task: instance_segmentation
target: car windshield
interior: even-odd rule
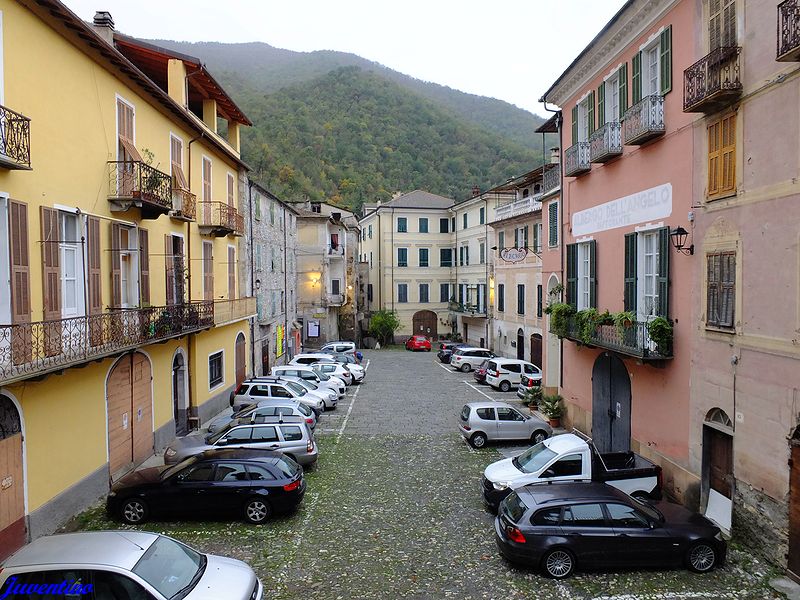
[[[634,502],[635,502],[637,509],[644,513],[651,519],[657,522],[663,522],[664,518],[663,514],[650,504],[635,497],[631,497]]]
[[[516,468],[525,473],[530,473],[537,472],[558,455],[551,450],[542,441],[527,450],[517,457],[512,460],[512,463]]]
[[[513,523],[518,523],[525,513],[528,507],[524,504],[520,498],[515,492],[511,492],[502,503],[501,510]]]
[[[328,381],[330,380],[330,376],[325,373],[324,372],[315,370],[315,372],[319,377],[321,381]]]
[[[311,416],[312,412],[312,411],[309,407],[304,404],[302,404],[298,403],[297,408],[301,414],[302,414],[307,417]]]
[[[276,460],[276,465],[281,472],[288,478],[292,478],[295,477],[300,469],[299,465],[291,459],[284,457],[282,457]]]
[[[182,544],[168,537],[159,536],[141,557],[131,571],[136,574],[152,586],[166,598],[183,598],[194,588],[200,579],[205,569],[207,561],[205,556]]]
[[[178,472],[194,463],[198,461],[198,456],[195,455],[184,460],[174,465],[163,470],[160,474],[161,480],[165,480]]]
[[[286,386],[300,396],[306,395],[306,389],[299,384],[295,382],[289,381],[285,382]]]
[[[233,419],[244,417],[249,415],[259,405],[255,404],[248,404],[238,411],[233,413],[232,416]]]

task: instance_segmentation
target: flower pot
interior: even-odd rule
[[[549,418],[549,425],[554,428],[559,427],[560,427],[560,418]]]

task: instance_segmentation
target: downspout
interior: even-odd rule
[[[194,369],[192,366],[192,341],[195,339],[196,333],[192,333],[189,337],[187,345],[187,366],[186,371],[188,392],[187,403],[187,409],[192,417],[198,418],[198,408],[195,404],[193,390],[193,377]],[[189,265],[187,280],[188,292],[188,302],[192,303],[192,281],[191,276],[192,270],[191,247],[191,241],[187,232],[187,261]],[[187,145],[187,156],[189,185],[191,189],[192,177],[191,145],[199,139],[205,137],[205,133],[201,131],[200,135],[190,140]],[[191,231],[190,224],[191,223],[187,222],[187,231]]]
[[[284,330],[284,355],[287,351],[288,329],[289,298],[288,291],[288,248],[287,225],[286,221],[287,213],[287,207],[283,206],[282,214],[283,218],[284,248]]]
[[[392,301],[391,300],[392,312],[396,311],[395,310],[395,299],[394,276],[395,251],[394,244],[394,232],[395,226],[394,213],[394,209],[392,206],[391,211],[392,216],[391,223],[391,245],[392,249],[391,270],[391,279]]]
[[[383,310],[384,308],[382,301],[382,290],[385,282],[384,275],[382,271],[382,236],[381,221],[380,208],[376,209],[377,219],[378,250],[378,275],[379,279],[378,290],[378,304],[379,310]]]
[[[484,245],[485,277],[484,298],[484,308],[486,312],[485,336],[485,341],[488,347],[491,341],[489,334],[490,330],[489,305],[488,299],[489,291],[489,260],[488,219],[488,198],[484,197],[484,226],[485,230]]]
[[[248,178],[248,218],[249,222],[248,251],[249,260],[250,286],[250,292],[255,295],[254,266],[254,239],[253,218],[252,195],[252,190],[253,182]],[[250,317],[251,363],[251,375],[255,376],[256,371],[255,364],[255,345],[256,341],[255,336],[255,320],[257,317]]]

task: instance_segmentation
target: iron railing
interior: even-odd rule
[[[625,326],[619,326],[612,324],[602,324],[596,325],[588,337],[588,344],[578,323],[578,319],[573,315],[567,319],[566,331],[554,331],[553,322],[551,318],[551,333],[565,337],[570,340],[593,347],[602,348],[644,360],[663,360],[673,358],[673,350],[672,339],[661,347],[652,340],[648,331],[646,322],[635,321]]]
[[[258,311],[255,296],[233,299],[224,299],[214,300],[214,305],[213,316],[215,325],[219,326],[229,323],[246,319],[252,316],[256,316]]]
[[[214,306],[212,302],[194,302],[172,306],[114,310],[100,314],[47,321],[0,326],[0,383],[4,384],[55,371],[152,343],[211,327],[214,323]]]
[[[621,124],[618,122],[608,122],[595,131],[589,138],[590,152],[590,161],[596,163],[602,163],[622,154]]]
[[[645,97],[628,109],[625,114],[623,124],[623,139],[625,145],[637,145],[642,144],[656,137],[662,136],[665,132],[664,107],[664,97],[658,94],[654,94]]]
[[[196,195],[187,190],[180,188],[173,188],[172,192],[173,196],[173,210],[171,214],[173,217],[189,221],[194,221],[196,217]]]
[[[552,191],[557,190],[560,186],[560,165],[556,164],[546,169],[543,174],[543,194],[547,194]]]
[[[785,0],[778,5],[777,61],[795,61],[800,60],[800,0]]]
[[[169,211],[172,207],[172,177],[141,161],[109,161],[109,200],[138,200]]]
[[[203,201],[198,203],[199,205],[200,216],[199,225],[202,227],[209,227],[227,234],[233,233],[238,226],[243,234],[244,228],[244,221],[241,217],[241,223],[237,223],[237,218],[238,214],[234,207],[222,202],[212,201]]]
[[[244,236],[244,215],[240,214],[235,208],[232,211],[231,219],[232,231],[234,235],[240,236]]]
[[[535,196],[529,197],[502,205],[496,208],[495,215],[496,220],[501,220],[541,211],[542,205],[540,199],[543,194],[536,194]]]
[[[327,294],[327,299],[328,305],[333,306],[342,306],[345,302],[345,296],[342,294]]]
[[[486,315],[486,306],[480,306],[476,304],[465,303],[454,301],[449,302],[449,311],[477,315]]]
[[[30,119],[4,106],[0,106],[0,164],[7,167],[29,169],[30,165]]]
[[[589,142],[579,142],[574,144],[565,151],[565,176],[576,176],[591,170],[589,146]]]
[[[733,46],[717,48],[684,71],[684,112],[715,112],[731,102],[741,94],[742,88],[740,77],[740,59],[741,47]]]

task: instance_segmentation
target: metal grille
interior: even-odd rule
[[[168,210],[172,208],[172,179],[169,175],[158,170],[143,162],[137,161],[109,161],[109,197],[113,199],[131,199],[149,203]]]
[[[654,94],[645,97],[626,111],[623,124],[623,136],[625,144],[638,144],[663,134],[665,130],[664,111],[664,99],[662,95]]]
[[[684,112],[702,111],[719,108],[719,102],[725,102],[724,98],[741,92],[742,86],[740,79],[740,63],[739,59],[741,48],[737,46],[731,47],[721,47],[714,50],[706,56],[684,71]]]
[[[778,5],[778,26],[777,49],[777,56],[779,59],[794,52],[796,60],[798,51],[800,53],[800,2],[797,0],[786,0]]]
[[[658,347],[651,339],[645,322],[636,321],[627,326],[622,327],[602,324],[596,326],[590,337],[590,346],[612,350],[622,354],[639,358],[645,360],[655,360],[672,358],[673,354],[671,340],[667,347]],[[577,319],[573,316],[569,318],[564,338],[583,343]],[[558,334],[551,326],[551,333]]]
[[[30,119],[6,107],[0,106],[0,150],[2,154],[1,158],[5,158],[25,167],[30,167]]]
[[[586,172],[590,170],[590,148],[588,142],[578,142],[566,150],[565,155],[565,176],[574,176]]]
[[[610,122],[603,125],[591,135],[589,139],[590,149],[590,162],[602,162],[622,153],[621,126],[620,122]]]

